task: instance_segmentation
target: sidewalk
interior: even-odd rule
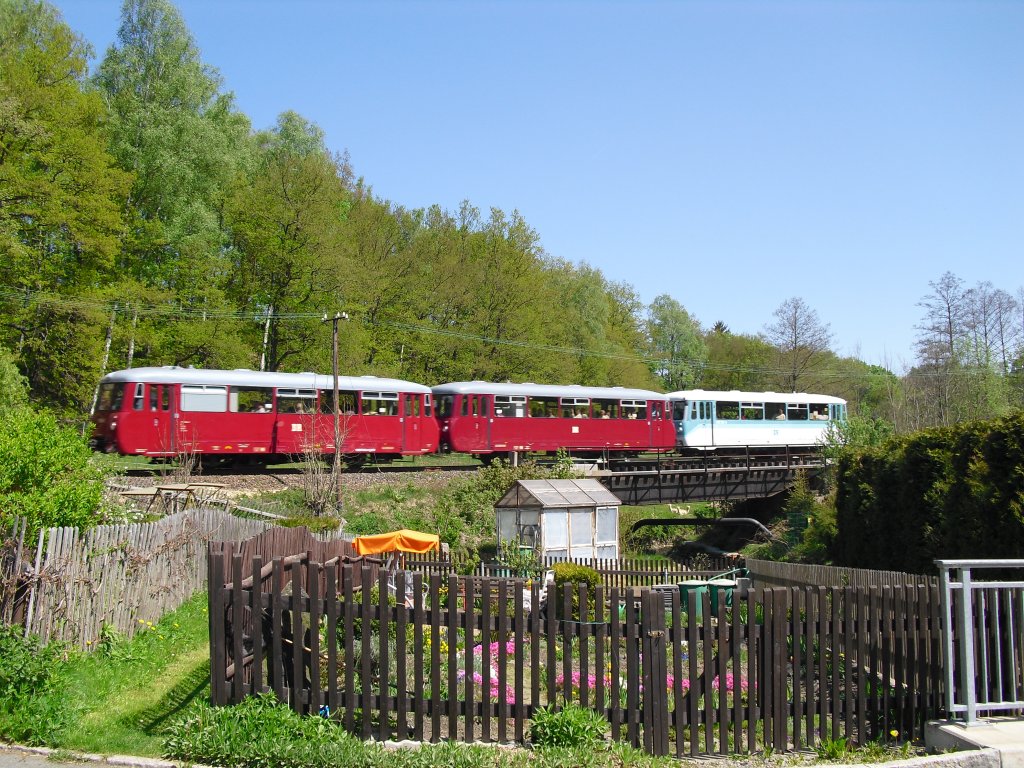
[[[1024,718],[997,717],[986,718],[977,725],[967,726],[960,722],[942,721],[934,721],[926,725],[925,741],[929,750],[974,750],[995,749],[999,755],[998,768],[1024,768]]]

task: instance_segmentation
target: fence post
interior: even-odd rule
[[[642,593],[641,608],[642,681],[644,686],[642,704],[645,749],[652,755],[663,756],[668,754],[668,738],[669,724],[666,658],[666,634],[663,595],[653,590],[646,590]]]

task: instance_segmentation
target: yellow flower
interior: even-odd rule
[[[897,738],[899,735],[899,731],[895,729],[894,729],[890,731],[890,736]]]

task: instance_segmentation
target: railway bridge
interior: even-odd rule
[[[794,454],[788,452],[776,454],[760,454],[752,453],[726,458],[711,457],[667,462],[634,462],[593,476],[626,505],[640,505],[708,501],[737,501],[772,497],[789,489],[801,473],[812,484],[824,471],[824,460],[819,454],[809,453]]]

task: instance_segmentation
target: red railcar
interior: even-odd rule
[[[652,391],[614,387],[597,387],[491,383],[475,381],[443,384],[432,388],[437,409],[442,450],[470,453],[485,457],[505,456],[513,452],[553,452],[561,448],[578,455],[620,455],[675,448],[676,438],[667,396]]]
[[[193,369],[169,366],[132,369],[111,373],[102,379],[93,424],[93,443],[98,449],[128,455],[171,457],[185,453],[207,458],[241,456],[263,460],[311,453],[334,454],[333,377],[315,374]],[[395,379],[338,376],[342,454],[387,460],[402,455],[419,455],[438,450],[438,426],[432,410],[431,390],[423,385]]]

